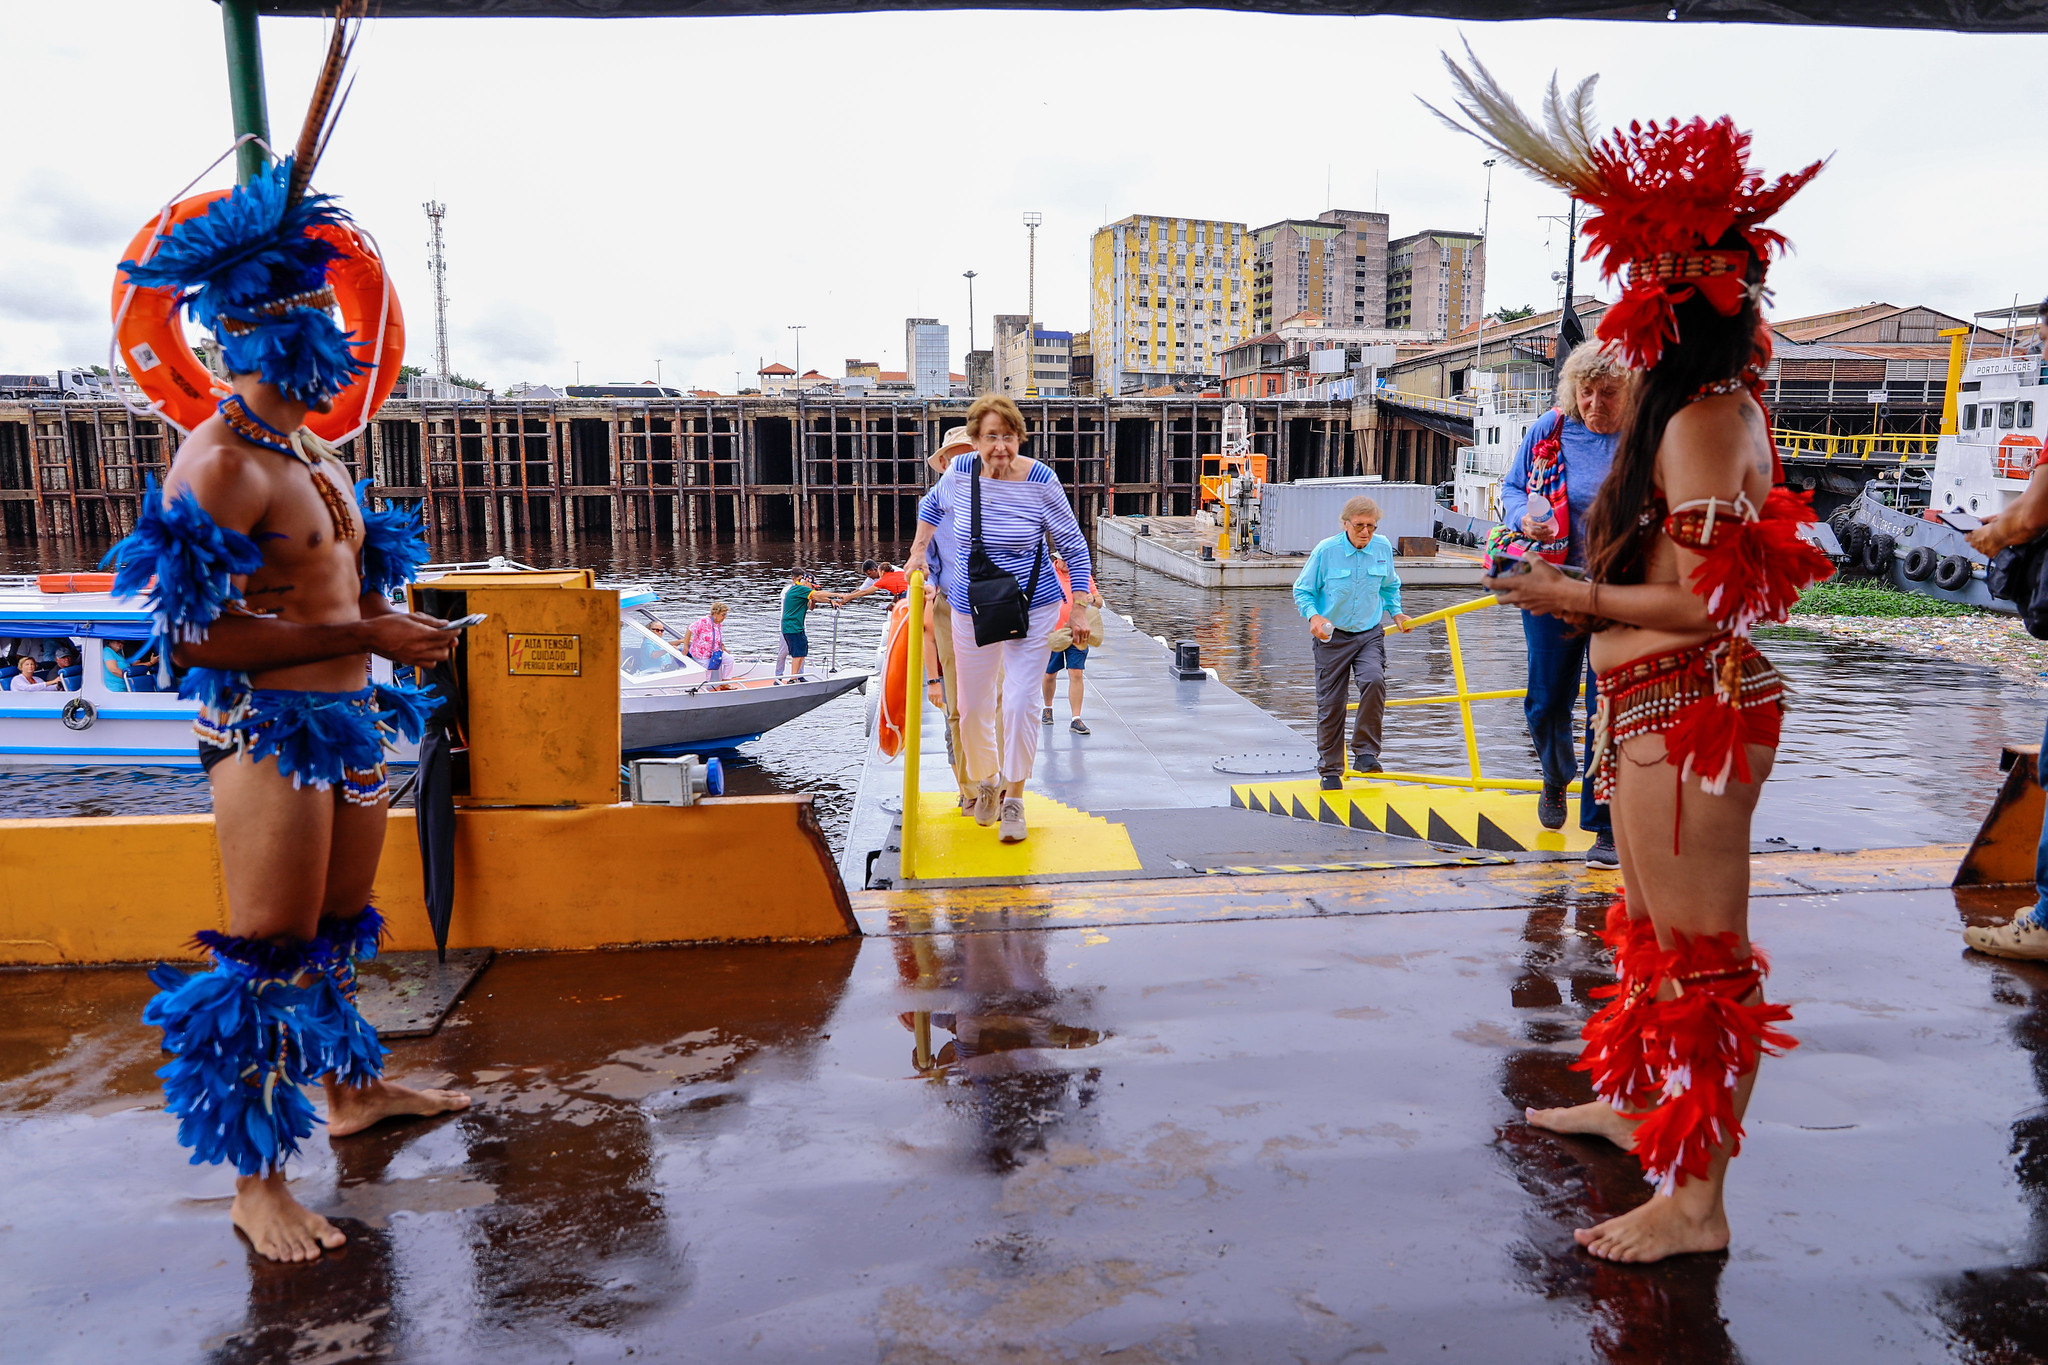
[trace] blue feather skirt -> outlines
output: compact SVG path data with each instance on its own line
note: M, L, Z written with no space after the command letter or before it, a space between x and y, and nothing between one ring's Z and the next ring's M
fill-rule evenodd
M373 806L386 797L385 754L400 738L417 743L427 719L440 703L437 694L393 681L349 692L308 692L250 687L245 674L196 668L189 671L180 686L180 696L202 704L193 728L203 745L236 751L240 757L255 763L275 756L279 771L299 786L326 790L339 786L350 805Z

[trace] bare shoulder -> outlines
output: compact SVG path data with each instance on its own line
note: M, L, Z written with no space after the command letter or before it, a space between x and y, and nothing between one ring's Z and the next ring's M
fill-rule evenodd
M212 421L200 426L178 451L164 485L167 498L187 489L219 525L246 532L253 529L268 509L270 498L270 471L263 455L225 436Z
M1708 496L1729 497L1756 471L1769 478L1771 442L1761 411L1746 392L1701 398L1676 412L1667 424L1658 456L1660 480L1673 503Z

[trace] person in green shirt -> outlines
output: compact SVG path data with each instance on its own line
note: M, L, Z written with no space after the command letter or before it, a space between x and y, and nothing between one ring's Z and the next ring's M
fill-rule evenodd
M842 598L821 589L816 575L808 571L798 571L792 574L790 583L784 588L781 599L781 627L784 655L789 661L791 677L801 677L808 653L806 626L808 611L815 605L838 606ZM778 658L776 676L781 676L783 660Z

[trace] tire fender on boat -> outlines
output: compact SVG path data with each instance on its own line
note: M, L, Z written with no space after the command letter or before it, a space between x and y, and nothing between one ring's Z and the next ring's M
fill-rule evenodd
M1901 570L1904 577L1911 582L1925 582L1933 575L1939 558L1934 550L1927 546L1917 546L1908 551L1904 559Z
M1875 576L1885 576L1895 556L1896 542L1892 535L1882 532L1872 532L1866 539L1861 552L1861 566L1865 573Z
M1950 555L1941 558L1934 571L1935 586L1947 591L1960 590L1968 585L1973 575L1973 567L1970 560L1960 555Z
M329 412L307 414L305 427L329 443L342 444L357 435L388 398L397 380L404 355L405 331L401 308L381 257L368 235L352 225L324 225L311 230L334 245L340 255L329 266L327 279L356 354L370 367L336 395ZM166 419L187 434L214 413L216 403L229 389L200 362L186 337L175 290L135 287L117 267L111 303L116 345L137 385ZM135 233L121 259L142 260L158 238L178 224L202 214L230 191L215 190L189 197L166 209Z

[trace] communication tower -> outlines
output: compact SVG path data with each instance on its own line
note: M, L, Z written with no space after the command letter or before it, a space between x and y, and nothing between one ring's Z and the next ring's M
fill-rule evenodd
M435 328L435 355L436 375L443 380L450 379L447 327L447 296L445 286L445 261L442 226L445 210L445 204L429 201L423 206L430 223L429 265L434 284Z

